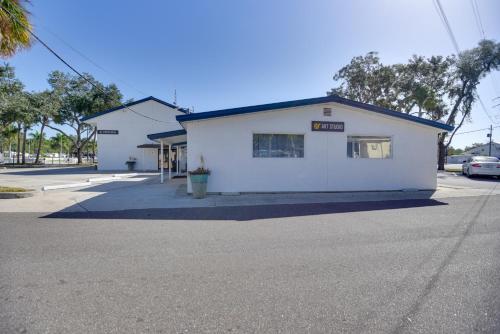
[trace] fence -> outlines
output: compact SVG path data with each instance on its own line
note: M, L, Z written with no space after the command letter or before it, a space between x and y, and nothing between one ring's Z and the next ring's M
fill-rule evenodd
M79 160L75 157L40 157L39 163L43 165L77 165ZM7 157L4 157L3 162L4 165L12 164L16 164L17 160L15 156L11 158ZM93 159L89 157L82 157L82 164L92 164L97 162L97 158ZM35 164L35 157L25 157L26 164Z

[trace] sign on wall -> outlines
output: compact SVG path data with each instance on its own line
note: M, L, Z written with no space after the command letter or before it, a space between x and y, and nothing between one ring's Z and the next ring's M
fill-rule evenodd
M340 122L322 121L312 121L311 128L312 131L317 131L336 132L344 132L344 122Z
M119 131L117 130L97 130L97 133L100 134L117 135L119 134Z

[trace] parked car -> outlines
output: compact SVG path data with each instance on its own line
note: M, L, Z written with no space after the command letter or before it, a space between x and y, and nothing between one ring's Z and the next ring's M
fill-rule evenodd
M462 173L468 177L472 177L478 175L500 176L500 161L497 157L479 156L474 156L467 159L467 162L462 165Z

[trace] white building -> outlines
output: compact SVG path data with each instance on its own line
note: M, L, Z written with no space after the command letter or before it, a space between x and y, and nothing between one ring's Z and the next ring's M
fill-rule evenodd
M356 191L416 189L436 189L437 151L437 134L454 129L445 124L334 96L323 97L190 114L182 109L152 97L84 118L88 122L98 127L98 149L99 169L105 170L126 169L125 161L135 157L138 170L155 170L162 166L168 170L169 176L199 167L201 156L211 172L208 181L208 193L239 192L283 192ZM163 165L159 161L160 151L164 152ZM188 193L192 189L188 180Z
M489 150L490 144L488 143L481 145L464 152L463 154L466 155L471 156L469 155L475 156L479 155L482 156L486 156L490 155ZM493 142L492 141L491 145L491 156L496 157L500 157L500 144Z
M334 96L316 98L182 115L175 117L187 133L167 131L150 135L149 138L170 145L180 141L187 141L187 168L193 170L200 166L200 156L204 159L206 167L211 170L208 183L208 192L282 192L399 190L404 189L436 189L437 151L437 134L446 131L451 131L453 127L437 122ZM188 181L188 193L192 189Z
M153 97L150 97L101 112L83 118L81 119L87 123L97 127L97 140L98 170L127 170L126 161L135 160L135 169L145 171L158 170L160 165L160 144L148 139L147 135L154 132L179 130L183 129L176 120L176 116L186 114L186 110ZM168 166L168 150L164 155L164 165ZM177 160L176 151L171 156ZM185 145L179 149L180 155Z

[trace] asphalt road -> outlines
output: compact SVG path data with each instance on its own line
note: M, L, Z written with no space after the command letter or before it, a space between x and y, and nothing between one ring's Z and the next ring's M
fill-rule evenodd
M217 213L208 216L219 220L204 220L207 211L199 211L197 219L184 220L181 215L165 220L158 209L140 219L118 219L112 216L44 218L34 213L0 214L0 333L340 333L447 333L500 333L500 195L439 200L416 200L352 204L322 204L320 211L311 210L311 205L277 206L263 206L244 209L248 216L234 220ZM276 211L288 214L275 215Z
M438 172L437 179L438 177L438 185L440 186L468 188L483 189L491 189L495 187L500 188L500 177L482 176L478 176L471 178L466 177L459 172L452 173L448 172Z

